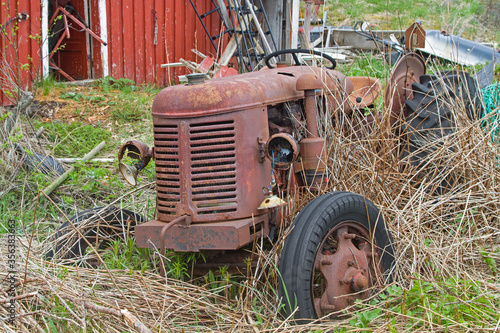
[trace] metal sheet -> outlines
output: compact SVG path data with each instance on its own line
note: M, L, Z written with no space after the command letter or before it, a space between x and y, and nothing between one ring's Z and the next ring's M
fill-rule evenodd
M484 45L456 36L447 34L437 30L426 30L425 48L419 48L420 51L460 64L469 66L470 65L484 64L493 60L500 61L500 52L491 47Z

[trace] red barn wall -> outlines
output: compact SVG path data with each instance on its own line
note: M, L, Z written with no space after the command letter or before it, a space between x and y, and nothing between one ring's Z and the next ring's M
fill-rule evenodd
M0 47L1 51L0 58L0 83L3 89L7 89L12 90L13 87L9 85L7 76L1 72L11 72L8 76L14 79L19 84L22 89L30 89L32 82L39 76L40 60L40 48L38 44L41 26L40 25L41 9L40 2L32 1L3 0L0 4L0 26L6 24L11 18L15 17L20 13L26 12L29 16L29 19L15 20L6 26L2 32L0 29ZM0 105L11 105L13 97L9 98L0 92ZM17 66L17 58L22 66ZM11 92L15 95L15 90Z
M202 60L190 51L194 48L206 55L214 56L215 52L189 1L177 0L106 0L107 21L108 65L109 76L117 79L126 78L140 84L144 83L151 84L167 85L178 76L186 73L184 68L163 69L159 66L165 63L178 62L180 58L197 62ZM32 39L28 36L40 35L41 3L37 1L4 0L0 5L0 25L4 24L12 17L25 11L29 14L29 19L16 22L19 28L14 39L17 52L1 37L0 46L11 67L15 62L15 53L19 56L20 64L28 64L26 69L20 71L21 85L26 90L41 72L40 56L41 51L36 39ZM103 66L100 43L92 39L93 78L101 78L103 74ZM98 0L73 0L77 1L88 1L91 9L91 29L100 36L100 29ZM216 35L220 29L221 22L218 14L214 13L203 19L212 35ZM200 14L207 12L213 8L212 0L193 0ZM0 105L10 105L10 100L0 94ZM4 78L0 73L0 80Z
M114 78L119 78L123 77L134 81L139 84L144 83L166 85L177 76L186 73L183 68L161 69L160 65L165 63L178 62L180 58L197 62L202 61L190 50L194 48L207 55L211 55L215 52L209 40L190 3L183 0L146 0L142 1L124 0L107 0L109 75ZM204 23L215 36L220 29L220 17L215 13L206 17ZM212 0L194 0L200 14L212 10Z

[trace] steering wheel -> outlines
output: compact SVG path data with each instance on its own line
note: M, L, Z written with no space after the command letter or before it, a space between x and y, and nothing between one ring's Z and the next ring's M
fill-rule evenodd
M284 54L291 54L295 62L295 66L300 66L301 64L297 54L312 54L320 56L329 61L333 66L325 68L334 70L336 66L336 60L332 57L324 53L317 51L313 50L301 49L285 49L281 50L268 54L264 59L265 63L269 69L275 67L270 64L269 60L274 57Z

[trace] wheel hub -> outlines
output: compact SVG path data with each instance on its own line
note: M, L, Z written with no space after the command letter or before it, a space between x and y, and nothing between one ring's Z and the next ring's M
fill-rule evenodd
M372 247L368 240L368 231L358 223L352 222L345 222L332 229L324 239L319 248L315 259L313 276L314 305L317 316L321 317L331 312L342 310L353 304L356 299L366 299L369 294L368 288L374 281L373 257L378 255L372 253Z

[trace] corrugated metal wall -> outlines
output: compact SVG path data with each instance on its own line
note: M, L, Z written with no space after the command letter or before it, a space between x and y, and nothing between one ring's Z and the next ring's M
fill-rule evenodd
M41 7L39 2L31 1L3 0L0 4L0 26L4 26L11 18L15 17L20 13L26 12L29 15L29 19L15 20L6 26L2 32L0 29L0 47L1 51L0 60L0 83L4 89L9 86L9 79L6 77L12 78L24 89L28 89L39 72L38 69L41 65L38 38L40 38L40 27ZM0 92L0 105L11 105L10 100ZM20 65L19 67L13 66L18 58Z
M200 62L190 50L194 48L207 55L213 54L214 50L199 21L189 1L179 0L146 0L142 1L124 0L107 0L108 15L109 71L111 77L118 78L124 77L139 83L148 83L167 84L178 75L186 73L184 69L172 68L170 70L159 68L162 63L178 62L180 58ZM205 23L214 36L220 29L220 21L219 16L215 13L205 18ZM194 1L200 14L207 12L213 7L211 0Z
M179 0L106 0L108 36L108 60L109 76L116 78L127 78L139 84L143 83L167 85L179 75L185 74L185 68L161 69L160 64L178 62L180 58L198 62L202 60L190 51L194 48L207 55L213 56L214 50L189 1ZM29 14L29 19L17 23L19 28L16 34L15 43L18 47L19 64L28 64L28 69L20 71L22 88L28 87L40 71L40 48L36 39L32 39L28 36L40 35L41 5L38 1L3 0L0 5L0 25L4 24L12 17L25 11ZM101 78L103 74L100 44L93 38L93 50L94 78ZM100 36L98 0L88 0L92 15L91 29ZM216 35L220 29L221 22L219 16L215 13L205 17L205 23L212 35ZM214 7L211 0L193 0L200 14L207 12ZM12 65L15 61L15 53L8 42L0 44L2 52ZM10 101L0 94L0 105L8 105Z

